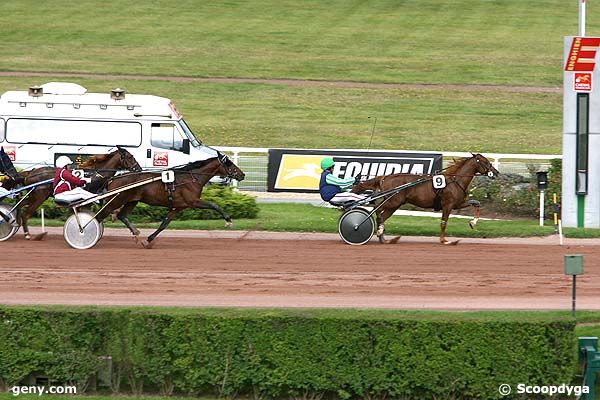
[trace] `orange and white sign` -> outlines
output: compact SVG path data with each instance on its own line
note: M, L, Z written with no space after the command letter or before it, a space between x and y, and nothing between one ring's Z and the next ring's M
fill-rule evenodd
M574 37L571 46L566 62L565 71L590 72L594 70L595 68L597 52L600 45L600 38L596 37Z
M154 152L153 157L153 166L168 166L168 152Z
M591 91L592 89L592 73L588 73L576 72L574 74L574 90L577 91Z
M4 147L5 152L8 156L11 161L16 161L16 147L11 146L9 147Z

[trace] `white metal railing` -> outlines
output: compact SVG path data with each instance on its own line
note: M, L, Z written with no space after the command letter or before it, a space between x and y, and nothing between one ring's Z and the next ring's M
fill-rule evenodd
M217 149L231 155L232 161L242 169L246 174L246 179L239 183L235 180L234 183L240 190L255 191L267 191L268 155L269 148L214 146ZM496 169L502 173L513 173L523 175L528 175L528 165L532 164L536 165L539 170L546 170L553 159L562 159L562 155L518 154L488 153L482 153L491 161ZM472 154L468 152L446 152L411 150L376 150L354 149L318 149L321 151L360 151L373 153L394 151L403 152L434 153L443 155L444 159L444 163L449 163L453 157L468 157Z

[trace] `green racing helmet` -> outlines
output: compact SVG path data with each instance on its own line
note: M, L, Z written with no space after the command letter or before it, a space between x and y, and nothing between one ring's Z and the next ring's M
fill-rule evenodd
M334 165L334 161L332 157L327 157L321 160L321 169L324 170L325 170L333 166Z

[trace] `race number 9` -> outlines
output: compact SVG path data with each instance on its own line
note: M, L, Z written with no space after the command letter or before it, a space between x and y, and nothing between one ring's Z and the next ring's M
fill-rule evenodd
M446 187L446 183L445 176L443 175L434 175L432 179L433 179L433 185L434 189L442 189Z

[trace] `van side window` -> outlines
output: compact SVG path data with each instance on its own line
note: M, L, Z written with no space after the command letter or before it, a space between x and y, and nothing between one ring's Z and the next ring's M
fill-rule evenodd
M13 143L31 143L52 144L113 146L117 145L133 147L141 146L142 134L141 124L137 122L122 122L87 120L63 120L16 118L9 118L6 124L6 141Z
M5 123L4 119L0 118L0 142L3 142L5 138Z
M179 151L183 151L183 138L178 129L176 129L174 124L164 123L152 123L151 128L151 142L152 146L160 148Z

